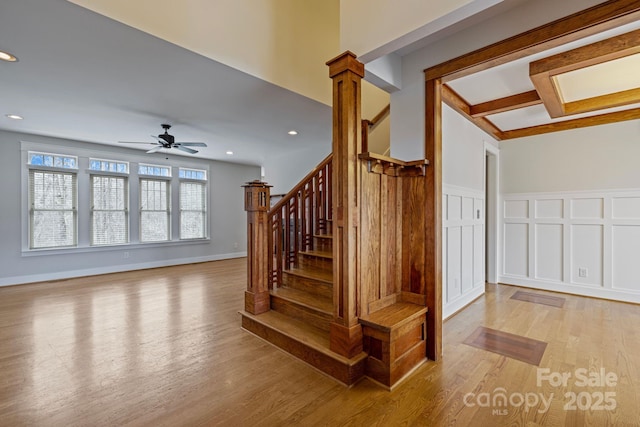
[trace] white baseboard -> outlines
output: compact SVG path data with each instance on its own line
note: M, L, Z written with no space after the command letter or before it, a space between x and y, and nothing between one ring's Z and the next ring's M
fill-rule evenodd
M104 267L48 273L0 278L0 286L8 286L47 281L67 279L78 277L90 276L113 273L139 270L162 267L188 264L221 260L227 259L238 258L247 256L247 252L239 252L235 253L221 254L202 257L196 257L135 264L127 264Z
M443 321L452 316L472 302L476 299L484 294L485 290L484 282L483 281L481 285L477 284L472 290L465 294L459 297L453 301L444 305L443 308Z
M499 283L536 289L570 294L604 299L625 302L640 304L640 294L617 289L606 288L589 286L559 282L552 282L515 276L507 276L503 275L498 278Z

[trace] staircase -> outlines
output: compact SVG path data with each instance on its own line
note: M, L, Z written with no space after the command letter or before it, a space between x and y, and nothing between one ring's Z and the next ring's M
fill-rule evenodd
M269 272L269 311L256 315L245 311L241 313L243 328L264 339L347 385L351 385L363 376L366 354L362 353L353 358L346 358L330 350L330 324L334 321L333 304L333 244L330 194L331 156L329 156L278 203L269 210L268 217L272 230L270 241L275 253L268 260Z
M365 375L390 389L425 361L430 351L434 360L439 357L440 330L439 273L436 251L427 250L426 242L434 236L425 219L424 205L430 196L426 159L406 162L366 151L370 122L355 120L360 117L360 80L364 74L364 67L350 51L329 62L330 75L334 81L334 109L333 152L274 206L270 207L269 185L259 180L245 184L245 208L247 212L248 276L244 310L241 314L243 328L347 385L352 385Z

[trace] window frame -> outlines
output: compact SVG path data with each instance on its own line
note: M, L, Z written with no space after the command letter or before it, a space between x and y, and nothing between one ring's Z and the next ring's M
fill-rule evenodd
M99 173L92 169L89 178L89 191L90 195L89 202L89 246L94 247L100 247L126 245L130 243L130 212L129 205L130 201L129 178L127 174L105 173ZM95 243L96 232L94 220L96 212L124 212L124 225L125 241L113 243ZM95 209L95 190L94 177L106 178L121 179L125 182L123 185L124 209Z
M53 167L28 165L28 198L28 209L29 213L28 226L28 247L31 251L65 249L77 247L78 243L78 183L77 170ZM72 207L69 209L40 209L35 207L34 192L34 185L33 180L36 173L67 175L71 175ZM72 224L73 236L71 244L67 245L41 246L34 246L34 242L35 216L37 211L56 212L71 212L73 217Z
M192 240L198 240L207 239L209 230L208 223L209 202L208 197L209 189L206 170L180 167L178 169L179 184L178 182L179 190L178 204L179 212L179 223L180 239L185 241ZM203 206L203 210L186 210L182 208L182 197L183 193L182 188L182 183L189 183L196 184L201 186ZM201 237L183 237L183 212L199 212L203 214L202 224L203 232ZM202 178L193 177L193 173L191 177L182 177L184 172L188 172L202 174Z
M30 251L52 250L74 248L78 246L78 167L79 161L78 156L64 153L53 153L46 150L28 150L26 153L26 168L28 221L27 226L27 246ZM71 175L72 207L69 209L40 209L35 207L34 186L35 173L54 174L62 175L66 174ZM71 245L38 246L34 246L34 239L35 217L37 211L58 212L72 212L72 224L73 236ZM41 163L32 163L33 158L37 156L43 156L43 162ZM45 157L51 157L51 164L48 166L44 160ZM61 160L57 166L56 163L57 159Z
M139 241L142 244L172 242L172 203L171 180L170 178L161 176L145 175L139 176L138 185L139 201L138 205L139 211ZM143 240L143 212L166 212L167 218L167 240ZM166 197L166 210L145 210L142 206L143 181L156 182L160 182L164 184Z
M129 150L94 147L89 144L78 146L72 143L42 142L35 142L28 140L20 140L20 185L20 222L21 246L20 253L22 257L33 257L68 254L91 253L104 253L120 251L123 259L130 258L128 251L139 249L209 244L211 240L210 235L202 239L180 239L178 234L173 230L179 230L180 224L179 210L174 208L179 205L179 185L178 171L181 167L205 171L208 177L212 166L210 161L172 156L168 159L143 154L137 155ZM29 170L36 167L28 165L29 152L54 153L60 157L75 157L76 193L75 246L70 246L35 249L30 248L30 212L29 189ZM90 207L91 201L90 176L95 173L107 175L122 175L122 173L91 170L90 159L99 160L112 159L115 163L129 163L128 184L128 243L115 245L91 245L91 222ZM139 209L139 182L145 175L138 175L139 164L147 165L154 163L165 169L170 176L154 177L169 181L169 199L172 207L168 222L171 229L170 240L149 242L140 242L140 216L134 214L133 209ZM207 211L206 229L211 230L212 213ZM207 190L207 206L209 206L210 194ZM49 167L37 165L39 169L49 169ZM60 170L68 172L69 168Z

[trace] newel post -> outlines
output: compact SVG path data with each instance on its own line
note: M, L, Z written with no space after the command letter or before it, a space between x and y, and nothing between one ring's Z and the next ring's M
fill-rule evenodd
M327 63L330 76L333 80L333 146L332 183L333 205L333 273L334 293L333 297L334 319L330 326L330 347L332 351L350 358L361 352L363 347L362 328L358 321L360 309L357 305L359 288L358 259L360 193L357 156L361 150L362 129L361 124L361 80L364 76L364 66L352 52L346 52Z
M269 267L269 233L270 229L268 217L268 213L270 206L270 186L263 182L258 180L246 183L243 187L245 194L245 210L247 214L247 268L248 274L247 289L245 293L245 311L256 315L270 310L270 303L268 283Z

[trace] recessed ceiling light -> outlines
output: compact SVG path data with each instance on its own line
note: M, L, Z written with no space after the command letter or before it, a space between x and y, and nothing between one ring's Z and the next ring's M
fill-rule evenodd
M292 135L296 135L299 133L295 130L291 130L287 132L289 133L287 134Z
M9 62L14 62L18 61L17 57L7 52L1 51L0 52L0 60L1 60Z
M229 155L233 155L234 154L233 151L226 151L226 154Z
M23 120L23 117L15 114L7 114L6 117L10 119L17 120Z

